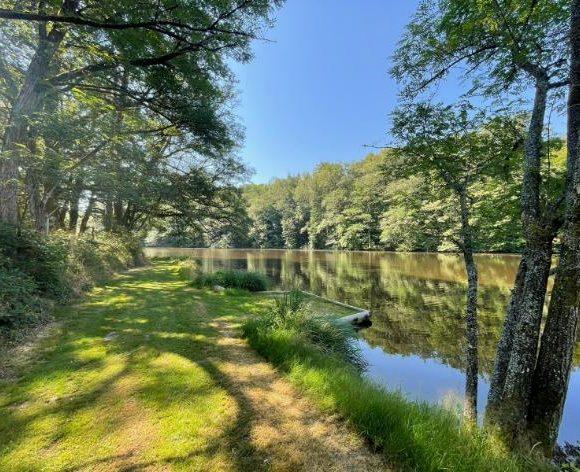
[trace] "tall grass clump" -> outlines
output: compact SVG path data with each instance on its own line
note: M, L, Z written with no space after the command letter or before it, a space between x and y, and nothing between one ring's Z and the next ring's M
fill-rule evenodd
M347 343L346 333L335 331L337 326L314 315L305 313L297 295L290 294L276 304L276 308L265 316L247 320L242 329L251 346L285 373L290 380L324 410L341 415L375 446L397 470L422 471L490 471L507 472L525 470L550 470L542 464L536 464L510 454L491 436L476 428L462 425L459 416L441 407L407 400L402 394L387 390L366 378L361 370L360 352L349 350L353 343Z
M225 288L234 288L246 290L253 292L263 291L267 289L269 285L269 281L266 276L258 272L234 270L219 270L212 273L197 273L194 277L192 284L196 287L200 288L202 287L221 286Z
M253 329L266 333L279 331L288 333L302 340L304 344L325 355L335 357L360 370L364 369L366 365L356 342L354 329L351 325L339 322L328 316L317 313L310 308L304 293L298 290L293 290L276 299L274 307L264 316L255 319L249 322L254 324Z

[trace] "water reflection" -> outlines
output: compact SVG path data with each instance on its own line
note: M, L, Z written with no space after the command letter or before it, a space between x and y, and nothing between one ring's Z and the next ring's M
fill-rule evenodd
M367 375L390 388L400 389L412 398L436 402L451 398L460 399L464 390L463 376L465 281L463 264L460 257L447 254L418 254L275 250L175 249L150 248L147 254L161 256L190 256L199 260L206 271L227 268L255 270L265 273L281 288L297 287L354 305L370 309L373 316L373 326L360 332L362 350L370 365ZM484 409L496 345L500 335L505 308L518 264L518 257L509 255L481 255L477 257L480 273L480 306L479 310L481 382L478 401L480 408ZM575 362L559 440L573 442L580 438L580 347L575 353Z

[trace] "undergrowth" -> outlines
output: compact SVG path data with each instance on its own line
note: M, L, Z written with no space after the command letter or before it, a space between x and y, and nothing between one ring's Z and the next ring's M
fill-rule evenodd
M143 258L138 240L128 235L105 233L98 234L95 238L87 236L75 236L65 232L56 232L47 237L25 229L18 229L10 225L0 224L0 335L16 335L19 329L31 325L47 317L54 302L63 303L68 302L96 284L102 282L115 272L143 263Z
M267 289L269 285L269 281L266 276L258 272L235 270L219 270L212 273L205 273L195 272L192 282L193 286L199 288L203 287L220 286L226 288L231 288L247 290L253 292L263 291Z

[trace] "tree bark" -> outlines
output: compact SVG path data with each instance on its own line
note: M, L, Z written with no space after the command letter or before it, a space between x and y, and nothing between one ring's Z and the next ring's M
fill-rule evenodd
M73 188L71 192L71 196L69 206L69 221L68 230L71 232L76 233L78 223L79 215L79 202L82 192L82 179L76 179L74 183Z
M468 282L466 313L466 328L467 337L466 360L466 379L464 413L465 418L469 421L475 423L477 418L478 364L478 329L477 310L478 288L478 272L473 253L473 240L471 227L469 221L470 211L465 187L460 194L461 216L462 249Z
M520 309L523 295L527 256L525 254L520 261L506 314L506 318L503 326L502 335L497 346L495 361L488 396L488 400L486 408L486 423L494 423L494 419L501 401L511 353L515 331L519 321Z
M565 199L566 205L559 264L557 270L545 328L541 340L541 345L534 377L532 393L528 416L529 430L533 443L540 443L546 455L551 456L557 436L567 392L575 345L580 307L580 136L580 0L574 0L572 5L571 24L571 62L570 85L568 103L568 151L566 192Z
M96 198L92 195L91 195L86 209L81 220L79 231L80 234L84 234L86 231L88 227L88 223L93 211L96 202Z
M103 220L103 224L105 231L112 231L113 227L113 204L110 198L108 198L105 203L104 215Z
M523 253L504 328L498 347L495 370L492 377L486 421L498 427L502 435L510 445L514 446L520 443L526 428L526 419L534 369L536 361L543 309L551 262L553 240L555 233L551 219L543 216L540 203L542 134L549 86L547 77L541 75L536 78L536 89L533 110L525 145L524 174L521 199L522 203L522 224L526 241L526 247Z

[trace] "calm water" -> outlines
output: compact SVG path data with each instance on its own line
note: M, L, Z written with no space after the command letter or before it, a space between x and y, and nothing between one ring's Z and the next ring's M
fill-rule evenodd
M299 287L327 297L372 310L373 326L360 332L362 350L369 363L368 376L392 389L399 389L409 397L432 402L455 402L462 397L464 386L463 368L465 281L462 259L457 255L275 250L244 250L149 248L146 253L151 256L190 256L199 260L206 272L226 267L264 272L281 288ZM479 315L480 333L480 360L481 372L479 398L480 409L484 409L496 345L500 335L505 308L518 262L518 256L500 255L482 255L477 257L480 272L481 304ZM580 440L580 345L576 350L574 368L560 432L559 441L574 442Z

